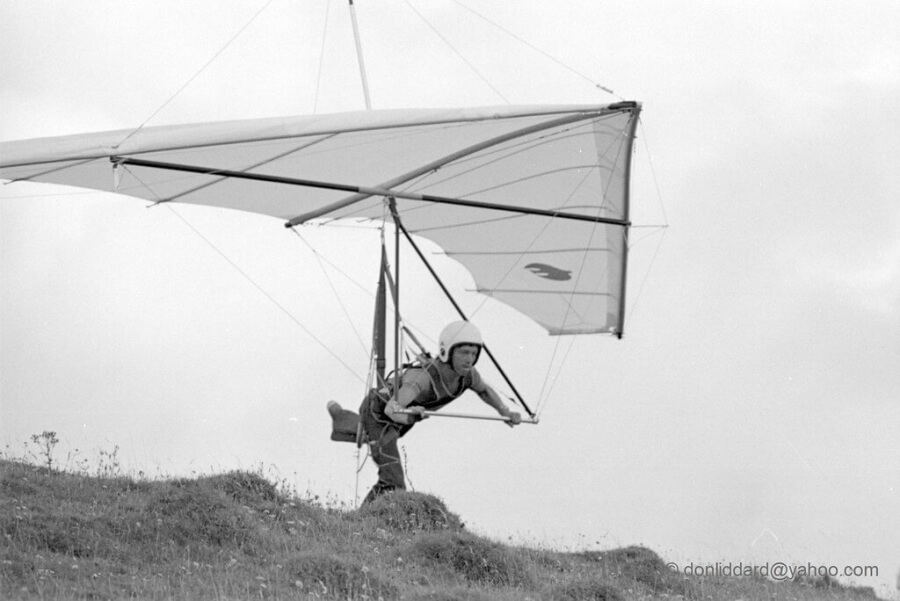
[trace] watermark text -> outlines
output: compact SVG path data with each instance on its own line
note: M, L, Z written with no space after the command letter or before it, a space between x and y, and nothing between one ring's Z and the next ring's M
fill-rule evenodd
M667 566L671 571L687 575L702 576L756 576L767 577L778 581L808 578L833 577L879 577L879 571L878 566L868 565L847 565L843 566L811 564L788 564L784 562L768 562L760 564L722 562L708 563L691 563L680 565L670 561Z

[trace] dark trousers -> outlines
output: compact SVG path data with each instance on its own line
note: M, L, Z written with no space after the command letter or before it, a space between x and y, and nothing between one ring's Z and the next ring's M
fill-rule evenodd
M376 391L371 391L360 408L360 418L365 431L372 458L378 466L378 480L364 500L364 504L370 502L380 495L389 491L406 489L403 469L398 447L398 440L404 427L383 415L383 409L384 399L380 398Z

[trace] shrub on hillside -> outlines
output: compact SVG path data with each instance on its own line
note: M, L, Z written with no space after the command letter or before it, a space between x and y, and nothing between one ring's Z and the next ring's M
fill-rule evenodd
M164 534L180 545L203 543L214 546L233 545L240 548L252 534L253 527L248 518L236 509L222 492L207 486L203 486L197 481L185 481L173 486L168 486L154 493L147 506L148 514L156 518Z
M582 554L583 557L600 563L606 573L615 577L628 579L643 584L656 593L672 595L680 595L691 599L696 596L690 583L679 574L670 570L663 560L655 553L647 548L636 546L630 546L624 548L600 552L587 552Z
M410 548L414 557L418 560L450 568L470 582L495 586L503 586L518 587L530 585L531 579L522 559L511 549L505 546L471 534L460 532L451 533L430 533L424 534L414 541Z
M443 501L431 495L404 491L398 491L380 496L373 501L360 507L357 514L363 517L371 516L376 518L384 527L405 532L418 531L452 530L457 531L463 529L464 525L458 516L449 511Z
M221 490L236 501L244 505L254 505L260 503L269 503L278 500L279 495L274 484L270 482L258 474L244 471L234 471L223 474L205 478L211 487Z

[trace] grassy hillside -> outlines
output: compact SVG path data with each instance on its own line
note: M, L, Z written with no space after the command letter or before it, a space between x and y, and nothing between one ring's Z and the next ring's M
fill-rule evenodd
M875 599L869 589L847 588L825 580L775 583L761 578L689 578L668 570L663 560L647 548L632 547L605 552L566 553L507 546L473 534L439 499L425 494L405 493L389 495L356 511L325 507L317 501L284 494L258 473L236 472L197 478L159 481L111 475L62 472L17 461L0 460L0 599L198 599L511 600L766 599Z

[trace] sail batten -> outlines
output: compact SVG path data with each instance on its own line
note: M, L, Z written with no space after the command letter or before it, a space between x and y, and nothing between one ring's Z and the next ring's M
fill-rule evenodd
M476 289L517 309L554 334L597 332L622 334L629 214L629 184L634 125L641 107L635 102L611 105L503 107L381 111L193 125L148 127L134 133L121 131L2 143L0 147L0 179L67 185L122 194L156 202L188 203L264 213L294 225L305 220L381 219L384 211L380 196L394 196L398 215L411 233L434 241L446 256L461 263L473 275ZM112 178L113 160L122 166ZM173 172L163 166L186 168Z
M591 292L574 290L560 291L524 289L493 289L477 288L473 290L479 293L493 296L497 294L519 294L540 295L583 296L610 296L612 293L596 292Z
M503 251L505 250L477 251L464 251L444 250L441 254L451 257L462 256L490 256L513 255L517 256L526 255L542 255L564 253L579 252L583 253L590 252L610 252L610 248L595 248L581 247L579 248L567 248L540 250L534 250L528 249Z
M581 114L576 113L556 118L546 122L541 122L485 139L480 140L474 144L461 148L456 148L449 154L419 166L414 169L374 186L375 189L388 189L396 187L431 172L435 172L454 162L474 155L480 151L498 146L507 141L519 139L530 134L587 118ZM296 225L339 210L370 197L371 193L361 192L316 210L305 213L289 220L288 225Z

